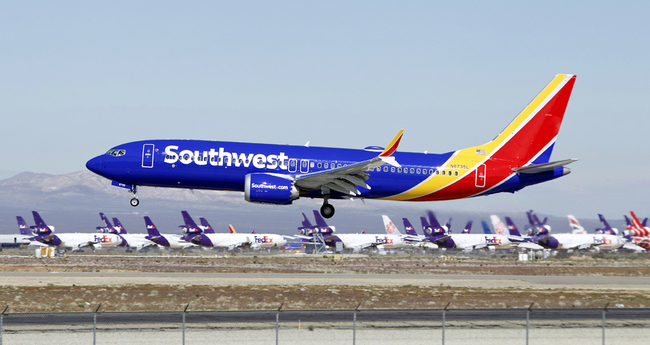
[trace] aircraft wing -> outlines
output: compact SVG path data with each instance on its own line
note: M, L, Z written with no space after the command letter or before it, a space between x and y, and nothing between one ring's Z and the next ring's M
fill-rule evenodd
M426 240L426 238L425 236L415 235L417 236L409 235L404 235L403 234L402 239L404 242L422 242Z
M320 188L332 190L355 197L361 193L355 188L362 187L368 190L372 188L364 182L370 177L367 172L385 164L389 164L400 168L394 157L390 156L397 148L404 132L401 129L388 146L382 153L372 159L344 166L322 171L300 175L296 175L295 181L295 185L300 188L307 190L312 190Z
M590 243L583 243L578 245L577 248L578 249L588 249L592 247L593 247L593 243L589 242Z
M517 247L521 248L537 250L545 249L542 246L535 243L529 242L522 242L518 244Z
M645 251L645 249L635 244L628 242L629 243L625 243L622 247L626 249L634 250L638 252Z

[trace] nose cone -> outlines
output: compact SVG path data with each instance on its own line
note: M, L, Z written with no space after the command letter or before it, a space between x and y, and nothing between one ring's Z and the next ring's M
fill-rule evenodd
M102 166L102 159L100 155L89 160L86 164L86 168L91 171L97 174L101 175L100 172Z

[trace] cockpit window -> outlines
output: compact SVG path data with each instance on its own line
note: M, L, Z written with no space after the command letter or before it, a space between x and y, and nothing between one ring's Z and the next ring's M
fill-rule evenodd
M106 152L106 154L114 156L121 156L125 155L125 150L121 149L122 150L115 150L111 149Z

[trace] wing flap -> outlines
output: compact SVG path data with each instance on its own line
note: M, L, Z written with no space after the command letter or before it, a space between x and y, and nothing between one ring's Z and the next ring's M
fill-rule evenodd
M364 182L370 177L367 171L371 171L385 164L400 167L399 163L390 155L396 151L404 131L400 130L396 136L382 153L374 158L364 161L327 170L304 174L295 176L295 185L300 188L306 190L312 190L324 187L344 194L355 196L361 193L355 188L360 187L370 190L372 187Z

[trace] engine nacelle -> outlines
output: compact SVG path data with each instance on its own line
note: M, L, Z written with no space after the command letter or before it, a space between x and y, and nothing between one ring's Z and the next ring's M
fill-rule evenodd
M262 203L286 205L291 204L295 200L299 198L299 193L293 182L289 179L283 177L276 174L260 173L252 173L245 176L245 200L254 203Z

